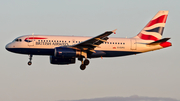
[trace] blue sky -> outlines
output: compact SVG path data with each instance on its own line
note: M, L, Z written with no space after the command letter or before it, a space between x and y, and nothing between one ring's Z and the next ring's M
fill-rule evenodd
M156 97L168 97L180 99L180 72L179 63L180 58L179 37L180 13L179 0L133 0L63 0L15 0L0 0L0 32L1 36L0 39L1 56L0 79L1 83L0 88L0 100L5 101L50 101L78 99L102 97L119 96L125 97L133 95ZM51 65L48 56L33 56L33 65L29 67L27 64L28 60L28 55L23 55L11 53L5 50L5 45L17 37L23 35L27 35L33 33L43 35L64 35L87 36L95 36L109 30L113 30L117 28L117 34L110 36L113 37L132 37L137 35L138 33L159 10L169 10L169 13L163 36L164 37L171 37L172 47L167 48L160 50L136 55L123 57L109 58L100 59L100 58L90 60L90 64L84 72L79 69L80 62L76 60L76 64L70 65Z

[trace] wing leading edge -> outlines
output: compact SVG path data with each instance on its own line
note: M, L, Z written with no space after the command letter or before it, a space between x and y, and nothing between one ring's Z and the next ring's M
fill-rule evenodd
M107 37L113 33L115 34L117 29L116 29L112 31L106 31L106 32L95 37L89 39L77 44L71 46L68 48L72 48L78 50L86 51L95 52L94 49L95 48L97 47L104 42L106 42L109 38Z

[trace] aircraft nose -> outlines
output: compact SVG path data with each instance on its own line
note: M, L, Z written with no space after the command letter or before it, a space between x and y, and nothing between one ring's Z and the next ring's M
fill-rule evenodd
M6 50L8 50L9 51L11 47L10 48L10 43L5 46Z

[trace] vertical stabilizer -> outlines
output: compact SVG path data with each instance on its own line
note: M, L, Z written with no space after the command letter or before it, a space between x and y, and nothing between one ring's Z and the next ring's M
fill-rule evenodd
M168 14L168 11L159 11L150 21L141 31L136 37L133 38L139 38L145 40L152 40L156 41L162 38L162 36L165 25Z

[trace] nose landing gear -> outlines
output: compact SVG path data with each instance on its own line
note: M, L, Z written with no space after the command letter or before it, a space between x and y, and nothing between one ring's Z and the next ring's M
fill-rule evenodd
M34 56L30 54L29 57L29 62L27 64L30 66L32 64L31 59L32 61L32 56Z

